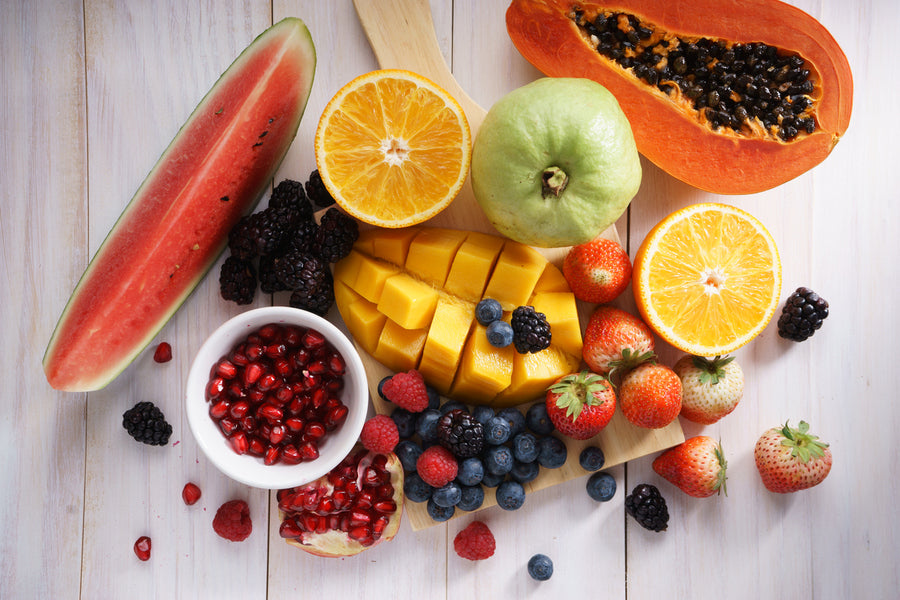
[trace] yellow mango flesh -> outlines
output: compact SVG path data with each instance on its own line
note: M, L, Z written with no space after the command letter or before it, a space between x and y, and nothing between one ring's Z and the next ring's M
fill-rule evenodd
M372 229L362 232L350 255L334 266L336 304L350 332L362 348L392 371L419 370L427 382L445 396L473 404L512 406L537 399L554 380L578 369L582 342L575 300L559 270L533 248L498 236L440 228L414 227L395 230ZM511 346L496 349L487 340L485 328L474 319L475 305L483 298L496 298L507 312L520 305L531 305L546 315L551 327L552 346L538 353L521 355Z

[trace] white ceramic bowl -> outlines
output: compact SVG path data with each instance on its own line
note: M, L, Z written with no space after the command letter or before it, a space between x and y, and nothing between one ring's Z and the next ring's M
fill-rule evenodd
M367 414L368 404L368 389L364 367L357 351L349 339L333 324L315 314L290 307L275 306L250 310L234 317L219 327L200 348L189 372L186 388L186 411L191 430L202 451L219 470L233 479L253 487L269 489L284 489L308 483L327 473L349 453L357 441ZM250 334L268 323L290 324L313 329L321 333L340 352L346 364L341 401L350 409L343 424L325 438L319 447L319 458L292 465L280 463L265 465L261 458L247 454L239 455L233 450L218 426L208 414L209 404L204 395L213 365Z

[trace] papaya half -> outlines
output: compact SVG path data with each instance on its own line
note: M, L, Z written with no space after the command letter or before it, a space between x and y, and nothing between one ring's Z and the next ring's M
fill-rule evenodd
M848 127L852 108L853 83L849 62L833 37L818 21L803 11L777 0L612 0L608 2L580 2L573 0L513 0L506 13L507 32L522 56L549 77L585 77L601 83L615 95L630 122L639 152L669 174L697 188L720 194L748 194L768 190L800 175L825 160Z

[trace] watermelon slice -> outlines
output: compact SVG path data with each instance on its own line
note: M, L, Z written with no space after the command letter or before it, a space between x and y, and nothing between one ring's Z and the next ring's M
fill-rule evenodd
M306 25L299 19L287 18L269 28L249 45L223 74L193 112L130 201L86 269L60 317L43 358L44 371L51 386L64 391L92 391L106 386L135 359L196 287L226 246L229 229L258 202L296 135L312 85L316 63L315 48Z

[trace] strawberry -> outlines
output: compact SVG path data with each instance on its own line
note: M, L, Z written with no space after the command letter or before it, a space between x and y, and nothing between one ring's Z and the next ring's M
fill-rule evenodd
M681 379L683 390L681 416L690 421L706 425L714 423L734 410L742 397L744 388L744 376L741 367L730 357L717 357L710 359L689 355L685 355L677 361L673 368Z
M727 493L725 484L727 463L724 456L721 444L710 437L701 435L693 437L678 445L665 451L655 458L652 465L654 471L690 496L697 497L707 497L723 492Z
M612 386L605 377L586 371L576 374L572 374L562 377L549 387L545 400L548 415L558 431L564 435L580 440L588 439L599 433L610 421L615 411L616 396Z
M583 347L583 357L590 370L598 374L610 375L614 372L624 372L652 357L655 346L653 334L649 327L639 318L612 306L603 305L596 308L589 320L585 331Z
M796 428L791 428L787 422L780 428L776 427L768 430L760 437L756 444L754 454L756 465L765 486L769 491L780 493L790 493L818 485L829 474L832 464L832 454L827 444L819 441L818 437L808 433L810 425L802 420Z
M619 296L629 284L632 274L632 265L628 256L619 243L599 236L592 241L574 246L566 255L563 265L563 274L576 298L589 303L605 303L610 302Z
M618 389L618 398L623 414L632 424L647 428L662 428L676 419L681 409L682 386L677 374L669 367L653 362L647 362L624 374Z

